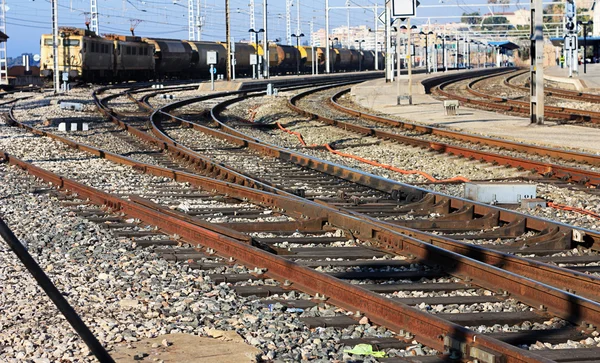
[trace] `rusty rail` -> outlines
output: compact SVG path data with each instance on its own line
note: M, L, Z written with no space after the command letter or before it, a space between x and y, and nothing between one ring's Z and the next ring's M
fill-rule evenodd
M467 91L473 95L482 98L483 100L476 99L460 96L444 90L444 87L456 81L448 81L436 87L435 92L440 94L448 98L455 99L466 104L472 104L483 108L506 112L511 112L519 114L530 114L529 102L514 100L502 97L492 96L474 89L473 85L485 79L485 77L478 77L471 81L467 86ZM547 117L561 121L590 122L593 123L600 123L600 112L582 110L570 108L551 106L546 105L544 113Z
M473 332L421 312L408 311L406 306L329 277L325 277L315 272L252 247L247 243L199 225L190 221L181 221L176 216L163 214L159 210L133 201L127 201L64 178L21 161L9 155L1 154L4 159L61 188L69 190L100 205L104 205L158 226L168 232L180 235L194 243L205 245L232 256L252 266L266 267L271 276L288 279L307 292L319 292L334 297L332 301L351 310L364 311L374 321L394 329L407 329L415 333L418 340L439 350L449 348L444 342L444 337L465 344L464 349L467 356L478 349L487 349L504 354L507 362L547 361L530 352L519 350L515 352L514 347L479 335L476 340ZM71 146L117 162L132 166L136 170L184 181L207 190L213 190L239 198L245 198L259 204L285 210L287 214L321 219L331 224L355 231L357 237L370 241L379 246L398 251L443 267L451 274L472 277L472 281L476 284L506 291L522 301L535 306L542 304L551 312L570 321L598 324L600 320L600 305L576 296L442 249L376 224L369 220L355 216L303 199L272 194L233 184L136 162L131 163L130 159L91 147L71 142Z
M395 330L407 330L415 335L415 339L439 351L456 350L469 357L485 353L501 358L506 362L550 362L532 352L520 349L495 339L480 335L465 328L374 293L271 254L242 241L207 229L202 226L166 213L162 207L151 208L134 200L128 201L60 176L30 164L4 153L0 153L1 158L54 185L60 189L68 190L99 205L104 205L155 226L168 233L177 234L192 244L213 248L221 254L233 257L248 266L266 268L267 275L281 281L289 280L295 288L313 294L317 292L330 297L329 301L344 308L363 312L374 322ZM580 319L596 324L600 321L600 305L481 263L431 246L425 246L426 260L452 267L452 274L473 276L473 283L491 286L513 293L526 303L533 304L544 303L550 312L559 309L560 315L572 321ZM243 189L254 195L257 191L219 181L210 181L211 186L221 185L218 189L228 190L229 195L239 196L239 191ZM371 231L386 238L387 243L394 243L395 237L408 239L391 231L376 228ZM267 199L283 198L275 195L263 195ZM345 219L354 219L348 216L340 216ZM307 202L302 201L302 210Z
M331 87L326 86L321 88L304 92L292 97L288 102L288 106L297 113L332 126L351 131L367 136L372 136L432 150L439 152L487 162L496 165L506 165L511 167L533 171L545 177L551 177L557 179L594 186L600 185L600 173L580 169L519 158L454 145L445 143L427 140L415 137L396 134L329 118L299 108L296 104L298 100L312 93L326 89ZM402 126L408 129L411 124L399 122L370 115L367 117L362 113L344 108L332 101L336 108L355 116L396 126ZM427 127L421 127L420 130L427 130ZM475 140L479 137L474 137L470 140ZM600 157L595 158L600 161Z
M347 113L354 116L379 123L404 129L411 130L424 134L429 134L477 144L479 144L511 150L563 159L569 161L575 161L600 166L600 155L591 154L540 146L476 135L429 126L421 125L403 121L400 121L355 110L344 106L336 102L339 98L350 91L350 89L346 89L332 96L330 100L333 107L340 111Z
M583 101L594 103L600 103L600 95L588 93L557 88L553 87L549 87L545 86L544 91L546 96ZM521 90L528 93L531 90L527 87L515 84L511 82L513 79L528 72L524 71L511 76L505 78L503 82L505 86Z
M466 244L447 238L409 228L394 226L372 219L373 223L382 224L389 228L438 246L500 266L532 278L540 278L547 283L563 288L570 285L574 277L573 271L563 269L559 272L553 271L553 267L548 270L548 265L524 259L519 259L509 255ZM261 142L249 137L241 140L237 135L245 135L237 131L235 135L229 135L222 132L193 123L171 115L175 119L202 132L218 137L234 144L251 148L269 156L278 157L307 167L352 181L356 181L375 189L392 193L398 190L398 185L407 186L403 184L394 182L364 173L357 173L334 164L311 158L304 155ZM500 210L499 218L513 224L521 218L526 228L539 231L549 229L549 222L510 211ZM447 201L456 209L474 206L477 214L483 216L500 209L498 208L433 193L435 204ZM577 291L589 297L589 288L594 287L597 281L590 281L589 275L575 273L584 280L576 283ZM157 132L157 136L162 137L165 142L171 139L168 136ZM346 213L352 214L368 220L365 216L340 209ZM597 240L598 235L592 232L588 237ZM178 107L179 103L177 102L165 107L170 108ZM232 130L229 126L222 124L222 130ZM213 107L213 118L220 123L217 117ZM234 101L225 101L223 104L229 104ZM191 155L198 155L190 150ZM415 188L419 193L424 191ZM221 108L222 104L214 106ZM190 99L182 102L189 103Z

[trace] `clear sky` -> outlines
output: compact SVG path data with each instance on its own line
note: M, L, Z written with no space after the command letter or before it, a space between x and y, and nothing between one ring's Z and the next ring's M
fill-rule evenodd
M128 34L132 19L142 20L136 28L136 35L168 38L187 39L187 8L188 0L98 0L99 6L100 33ZM40 35L51 32L51 5L49 0L6 0L8 8L7 16L8 56L17 56L24 52L39 53ZM490 12L485 0L419 0L423 6L418 9L418 17L413 23L420 24L428 21L441 23L457 21L463 12L479 11L483 13ZM201 40L223 40L225 36L224 25L225 21L224 0L200 0L204 24ZM59 26L68 26L85 27L86 12L89 13L89 0L59 0ZM330 0L330 6L345 6L347 1L352 6L365 7L349 10L351 26L365 25L374 27L374 16L372 8L377 3L383 9L384 0ZM325 0L300 0L301 17L301 31L308 35L310 31L309 22L314 20L314 30L325 27ZM232 27L232 35L236 40L247 39L249 25L248 0L230 0ZM281 38L285 42L286 34L285 0L268 0L269 39ZM331 10L331 27L347 24L347 9ZM507 8L496 6L494 11L506 11L529 5L529 1L521 0L512 0L513 5ZM262 0L255 0L257 27L262 27ZM298 0L294 0L292 11L292 32L296 31L296 4Z

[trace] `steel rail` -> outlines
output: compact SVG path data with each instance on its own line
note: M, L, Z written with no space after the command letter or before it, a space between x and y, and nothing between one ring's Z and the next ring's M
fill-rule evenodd
M514 157L455 145L446 143L428 140L412 136L406 136L337 120L319 115L296 106L298 100L310 94L331 87L324 87L316 90L311 90L294 96L289 100L288 105L291 109L300 114L310 118L341 129L348 130L367 136L371 136L386 140L391 140L410 145L424 148L439 152L482 161L496 165L503 165L531 171L546 177L583 184L590 186L600 186L600 173L581 169Z
M337 100L351 90L345 89L336 94L331 97L330 101L334 108L338 110L354 116L386 125L414 131L424 134L429 134L477 144L500 148L566 160L573 161L600 166L600 155L591 154L553 148L499 139L471 134L430 126L411 123L371 114L349 108L340 104Z
M476 105L484 108L507 112L513 112L519 114L529 114L529 102L514 100L502 97L492 96L476 90L471 86L481 81L486 77L478 77L473 80L467 85L466 90L473 95L484 100L480 100L462 96L443 90L446 86L459 80L448 81L441 84L436 87L434 92L451 99L455 99L466 104ZM556 119L560 121L570 121L583 122L600 123L600 112L588 111L570 108L551 106L545 105L545 115L549 118Z
M570 108L545 105L544 108L544 112L545 116L559 120L583 122L600 123L600 112ZM506 103L516 107L517 112L525 114L530 114L530 106L529 102L515 100L507 98L492 96L474 89L475 84L482 81L484 79L475 79L467 84L467 91L473 95L499 103Z
M42 169L4 153L0 153L1 158L54 185L58 188L70 191L99 205L107 206L130 217L139 219L168 233L177 234L192 244L212 248L222 254L233 257L250 267L267 268L267 275L280 281L289 280L294 288L313 294L318 292L329 297L330 302L349 310L363 312L374 322L395 330L407 330L414 334L417 341L440 351L457 351L464 354L463 358L487 356L489 363L501 358L506 362L551 362L551 360L538 356L535 352L524 350L498 340L478 334L470 330L409 306L316 271L269 253L242 241L207 229L189 220L182 220L159 209L149 207L134 200L128 201ZM429 261L444 262L445 266L452 266L452 274L472 276L474 284L479 284L489 278L494 280L493 289L506 287L527 304L543 302L551 312L557 307L561 316L565 316L571 321L580 319L597 324L600 320L600 305L581 298L461 256L429 246L424 246ZM202 179L202 187L208 187L235 196L264 194L258 199L265 201L287 198L219 181ZM407 240L406 236L398 235L391 231L375 228L374 232L386 237L389 244L395 236ZM303 200L288 200L291 208L295 203L305 213L310 203ZM110 153L96 149L97 154L106 155ZM340 220L354 218L340 215ZM148 168L157 168L150 165L143 165ZM536 300L543 295L545 300ZM313 205L317 208L324 209L319 205ZM329 209L329 213L337 213ZM112 155L116 158L126 158Z
M338 208L338 210L370 220L370 221L426 242L464 255L473 257L534 279L540 279L546 283L561 288L575 289L578 293L596 300L600 299L600 291L596 294L599 281L595 278L585 274L537 262L463 243L452 239L413 229L389 224L363 215ZM271 145L267 148L265 143L249 137L241 140L235 135L227 135L216 130L199 125L171 115L172 118L205 133L221 138L234 144L252 148L266 155L290 161L303 166L367 186L377 190L393 193L398 188L398 184L405 185L365 173L346 168ZM457 198L452 198L444 195L432 193L435 204L447 201L458 209L474 205L479 216L489 214L492 207ZM505 219L508 223L516 221L516 215L526 218L525 224L530 228L540 231L548 229L548 222L503 209L500 213L500 218ZM177 107L181 103L188 103L192 100L187 100L171 104L160 109L155 112L155 118L164 108ZM407 245L403 245L403 251L411 254L415 251L410 250ZM168 136L161 133L157 133L164 141L169 140ZM598 235L590 231L596 240ZM200 156L196 153L191 151L191 155Z
M544 89L546 96L583 101L594 103L600 103L600 95L582 92L563 89L552 87L545 86ZM524 71L510 76L505 78L503 82L505 86L520 90L529 93L529 88L524 86L518 85L510 81L514 80L517 77L522 75L529 71Z
M323 218L330 223L345 228L357 228L356 233L361 239L372 240L376 245L405 249L404 245L412 245L412 256L431 261L451 269L448 273L470 276L476 284L492 285L494 290L503 289L529 304L543 304L552 312L557 311L557 316L567 316L570 321L597 323L600 317L597 311L600 307L595 303L550 287L435 247L364 220L304 199L271 194L224 182L136 162L124 157L70 141L73 147L132 166L136 170L168 177L187 182L207 190L213 190L239 198L246 198L262 205L283 209L288 213L300 214L313 218ZM299 277L292 263L285 261L282 266L268 265L269 271L276 275L287 276L292 265L294 272L290 280L309 289L318 287L342 306L367 312L374 322L383 321L384 325L394 328L403 327L412 331L419 330L419 337L423 336L423 342L431 341L433 347L444 347L443 339L431 332L434 328L429 322L416 324L421 316L414 317L397 309L399 305L403 310L405 305L397 303L384 307L373 305L382 299L385 304L391 301L372 293L362 294L363 290L351 285L347 291L336 286L341 282L336 280L321 282L316 280L314 275ZM5 159L62 188L68 189L99 204L131 214L130 208L137 210L137 217L151 224L155 224L167 231L198 240L205 245L207 238L205 229L187 221L193 230L188 232L182 228L183 222L176 221L161 214L151 214L147 208L140 212L140 206L131 206L129 201L105 194L93 193L90 187L77 184L36 167L20 163L8 155L4 155ZM499 347L486 345L486 337L476 337L451 324L451 330L444 330L441 337L458 338L458 342L466 341L469 349L475 349L470 344L507 354L507 361L537 361L535 354L522 358L512 356L514 348L503 343ZM214 247L218 250L239 253L238 258L243 261L251 258L252 251L240 248L239 242L233 246L225 243L227 239L220 237ZM442 328L435 324L436 333ZM248 243L242 243L241 247L247 247ZM459 338L450 332L458 332ZM422 313L429 319L430 314ZM261 257L273 257L268 254ZM197 228L204 229L200 233Z

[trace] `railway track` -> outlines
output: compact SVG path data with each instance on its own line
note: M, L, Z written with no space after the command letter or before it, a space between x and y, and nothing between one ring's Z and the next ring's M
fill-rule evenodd
M600 95L576 91L574 91L553 87L544 86L545 96L582 101L593 103L600 103ZM528 94L530 92L530 88L527 85L526 81L524 86L522 82L517 82L517 78L522 76L528 73L527 71L523 71L509 76L504 79L503 84L508 87L520 90Z
M472 213L465 204L450 207L454 213L442 214L439 221L424 217L459 200L453 201L427 193L420 198L408 190L397 189L399 183L389 183L386 193L380 193L386 190L385 182L374 177L370 184L367 179L373 177L359 173L355 175L349 170L333 171L340 166L330 165L314 166L317 162L295 152L276 150L256 142L225 134L214 129L176 118L185 128L178 128L176 123L163 124L160 120L153 131L184 160L202 160L204 156L193 150L193 144L188 148L181 147L181 142L191 142L182 133L194 133L198 131L214 137L203 136L194 142L202 145L202 151L209 150L216 159L199 162L205 169L241 184L251 185L281 193L282 188L286 194L298 194L328 203L351 213L379 218L388 226L392 225L397 230L466 255L482 255L481 250L459 243L451 238L464 238L466 229L479 231L483 228L478 223L488 220L490 211L477 211L473 216L473 222L466 222L467 227L461 227L462 222L456 222ZM553 254L560 253L561 249L543 249L566 235L561 232L557 234L544 226L538 229L535 241L546 241L537 246L539 256L535 258L551 262ZM517 223L514 219L515 223L499 222L504 228L497 229L492 227L490 233L480 233L481 239L508 239L515 224L527 225L524 232L515 232L519 235L531 233L531 227L537 222L521 220ZM505 252L534 254L536 247L526 250L527 243L517 244L513 246L496 247ZM483 260L490 261L500 258L503 265L509 266L507 254L487 251ZM443 237L425 232L429 229L444 230L449 234ZM572 261L583 260L596 260L595 253L589 255L574 257ZM164 131L177 133L182 139L172 140ZM402 220L402 215L409 216L413 214L420 220ZM347 180L354 180L359 184L352 188L347 184ZM227 164L233 160L236 164L234 170ZM335 187L341 185L345 190L341 194ZM283 177L278 171L285 170L289 173ZM469 236L477 240L477 232ZM288 163L273 160L274 156ZM320 198L315 195L317 191L323 194ZM422 192L417 187L412 192ZM298 168L298 164L310 168ZM585 270L585 266L574 268ZM592 261L589 268L594 269ZM264 168L257 165L269 165ZM296 176L296 181L289 181ZM562 262L569 262L567 257Z
M200 249L171 253L177 258L200 258L200 254L229 258L257 270L246 276L221 275L216 277L232 283L238 279L258 281L266 277L278 280L280 284L268 283L251 287L239 286L240 293L280 294L295 289L326 299L361 318L363 314L372 321L402 333L400 343L380 340L365 334L360 341L378 344L407 344L414 339L450 358L475 359L485 362L502 360L507 362L562 361L567 357L590 361L596 357L597 349L528 351L513 345L542 340L549 345L567 340L591 337L592 331L577 325L583 322L596 325L600 307L595 303L499 269L421 242L392 230L316 202L296 197L269 193L221 181L142 163L93 148L77 145L78 150L86 150L96 156L62 148L44 137L30 142L37 150L40 156L28 156L32 162L61 173L63 177L4 153L3 159L26 170L36 176L95 204L107 207L189 242ZM314 327L356 325L356 321L343 314L333 317L306 316L305 324ZM153 229L130 224L113 227L129 229L127 236L140 239L144 234L157 241L164 239ZM407 260L390 258L392 251L414 243ZM284 306L310 306L315 301L277 301ZM62 156L51 162L46 161L41 150ZM90 172L90 162L104 174L100 176ZM470 312L461 313L455 305L469 305ZM249 211L239 215L227 215L225 210ZM347 240L345 247L322 247ZM504 331L500 322L512 327L515 332ZM115 195L114 185L128 186ZM84 168L73 168L72 160L77 160ZM257 232L273 234L266 237L251 236ZM497 306L499 311L487 313L489 306ZM91 211L101 218L105 212ZM166 175L181 183L167 180ZM327 231L339 236L326 236ZM306 235L298 238L298 231Z
M513 113L521 115L529 115L529 102L517 100L505 97L494 96L476 89L474 85L488 79L488 76L481 77L477 77L467 83L465 90L468 95L460 95L461 92L455 90L451 91L445 90L458 80L451 80L444 82L433 88L432 94L452 99L456 99L465 104L473 105L485 109ZM585 123L597 124L600 123L600 112L563 107L545 105L544 111L545 116L558 122ZM560 92L556 94L566 94Z
M598 180L597 168L600 164L600 156L593 154L563 149L552 148L529 144L464 133L436 127L417 124L404 121L399 121L379 115L370 114L365 110L359 110L352 108L357 106L342 104L341 99L350 92L348 88L334 94L329 101L332 107L346 115L353 116L359 120L348 119L365 128L356 127L362 134L369 132L367 128L388 131L382 134L386 136L390 133L397 133L401 136L412 136L415 140L399 138L399 140L407 140L407 143L425 147L442 152L457 154L467 158L534 171L544 178L555 179L557 184L561 182L569 181L579 184L587 184L594 188L597 182L590 183L589 175ZM464 148L457 152L452 149L458 142ZM576 176L578 168L583 174ZM593 188L587 192L596 192ZM331 118L325 122L332 123ZM336 123L341 126L346 124Z

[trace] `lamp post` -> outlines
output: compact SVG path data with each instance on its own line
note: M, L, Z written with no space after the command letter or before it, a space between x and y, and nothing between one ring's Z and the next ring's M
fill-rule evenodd
M466 70L467 68L468 55L467 48L468 41L465 36L465 38L460 38L460 40L464 40L465 41L463 51L463 65Z
M471 68L471 43L474 41L472 40L469 41L465 40L466 41L467 53L467 69Z
M578 24L583 26L584 46L583 53L584 73L585 75L587 68L586 70L587 60L587 27L591 25L593 25L593 21L589 20L591 21L578 21Z
M362 43L366 42L364 41L366 40L355 40L356 44L357 42L359 46L359 72L362 71Z
M463 39L462 38L458 38L458 34L457 33L456 44L456 65L457 71L459 68L459 62L460 48L459 41Z
M339 38L337 37L333 38L329 38L330 44L331 42L331 50L334 50L334 40L335 42L339 41ZM332 61L330 60L331 64L331 72L335 72L334 67L335 63L335 59ZM327 54L331 53L330 52L328 49ZM330 58L331 57L327 57L327 59L330 59Z
M478 41L476 41L477 49L477 68L481 68L481 64L480 63L481 59L480 54L480 46L482 44Z
M432 35L433 33L434 32L430 31L426 33L422 31L418 34L422 35L426 35L425 36L426 43L425 48L426 73L430 73L429 70L428 48L428 39L429 35Z
M255 62L256 62L255 66L256 72L254 76L253 74L253 79L256 78L258 78L259 71L258 52L258 40L255 44ZM259 40L258 39L258 34L262 33L265 31L262 28L257 31L252 28L248 30L250 31L248 32L256 34L255 35L255 39ZM253 69L254 71L254 66Z
M296 38L297 47L296 45L296 47L299 53L299 38L304 37L304 34L302 33L297 35L296 34L292 34L291 36ZM300 57L298 52L297 63L297 74L299 77L300 73Z
M414 25L410 26L410 18L409 18L406 25L401 25L400 28L407 31L407 43L406 41L407 49L408 71L408 101L409 105L413 105L412 98L412 48L411 44L412 30L418 28ZM398 68L397 87L397 104L400 105L401 103L401 97L400 72L400 68ZM397 53L399 59L399 45L397 45L396 53ZM397 39L400 39L400 33L398 28ZM400 67L400 64L397 65Z
M408 62L412 64L412 46L409 38L410 38L412 34L412 30L418 29L417 28L417 26L413 25L412 25L409 32L408 33L407 38L407 42L403 45L405 45L405 56L407 56ZM405 31L409 29L407 26L403 24L399 28Z
M438 35L437 38L442 40L442 56L443 54L442 61L445 73L447 71L446 54L446 50L445 41L450 39L448 36Z

